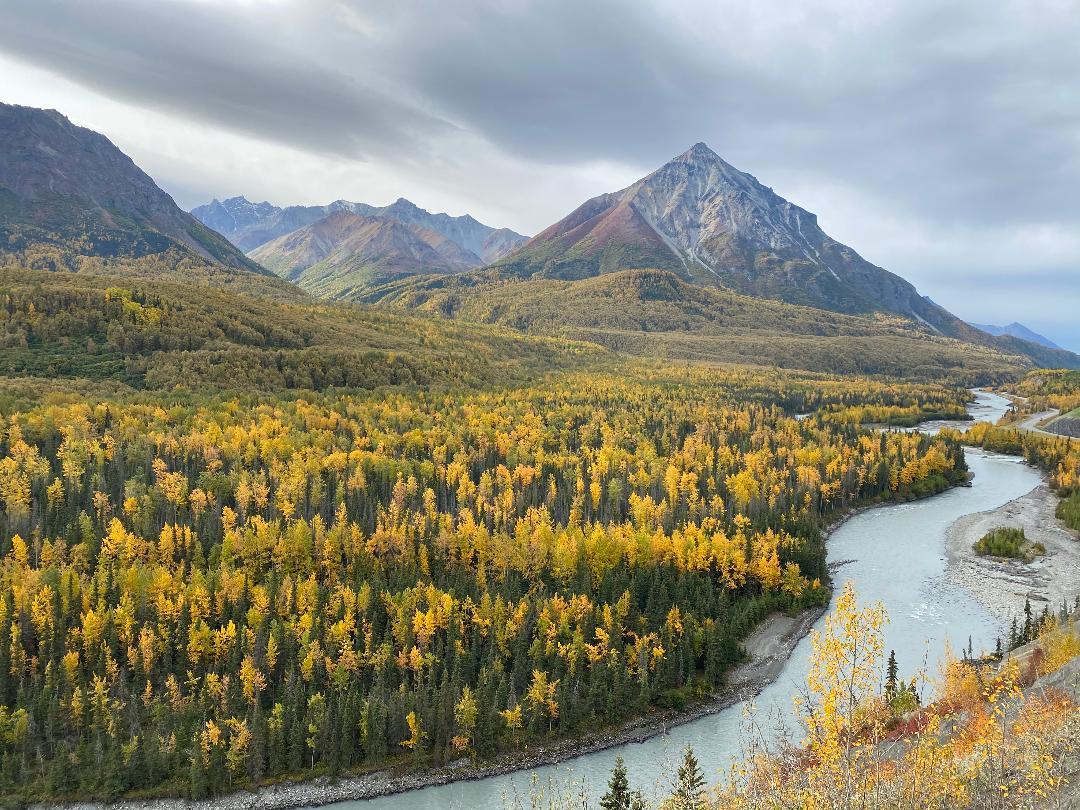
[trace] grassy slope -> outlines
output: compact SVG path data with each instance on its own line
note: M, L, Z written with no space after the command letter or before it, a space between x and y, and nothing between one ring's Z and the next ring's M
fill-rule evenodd
M373 388L385 385L488 385L530 380L546 373L613 359L600 347L520 334L495 326L472 325L363 307L328 304L301 297L286 301L211 287L95 275L8 269L0 275L0 300L8 305L0 311L0 376L58 378L125 385L140 389L222 389L264 391L288 389Z
M449 278L413 278L359 295L361 301L467 321L500 324L533 334L555 335L594 342L628 354L697 362L742 362L825 371L887 375L929 379L952 377L964 380L991 380L1016 373L1032 365L1027 357L918 331L908 321L895 317L858 317L746 296L730 291L687 284L670 273L652 270L623 271L574 282L544 279L508 283L493 272L477 272Z

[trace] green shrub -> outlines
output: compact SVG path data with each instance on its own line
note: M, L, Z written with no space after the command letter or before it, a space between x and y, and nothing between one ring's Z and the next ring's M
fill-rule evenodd
M1056 514L1068 527L1074 530L1080 531L1080 490L1073 493L1059 503Z
M985 534L974 546L974 550L981 555L1012 558L1025 558L1030 550L1024 530L1008 527L998 527Z

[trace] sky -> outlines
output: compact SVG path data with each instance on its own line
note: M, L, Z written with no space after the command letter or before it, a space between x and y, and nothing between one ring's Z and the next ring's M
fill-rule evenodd
M489 224L534 234L592 196L624 187L699 141L818 217L823 229L873 262L901 275L960 317L983 323L1021 322L1066 347L1080 351L1080 6L1071 1L805 0L797 3L756 0L486 0L5 0L0 37L0 101L58 109L77 123L105 133L185 208L237 194L282 205L324 203L341 198L383 205L403 196L432 211L467 212Z

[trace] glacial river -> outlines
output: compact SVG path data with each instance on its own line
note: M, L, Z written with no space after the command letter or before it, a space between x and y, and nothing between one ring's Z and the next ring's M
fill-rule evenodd
M828 542L828 560L838 566L833 575L837 585L853 580L861 601L882 601L891 619L884 632L886 649L895 649L903 678L922 668L935 677L947 640L956 651L968 647L969 637L976 651L992 649L1003 628L963 590L949 582L945 575L945 536L947 528L961 516L996 508L1032 490L1041 480L1039 473L1014 457L967 450L967 461L974 475L972 487L959 487L919 502L878 507L852 517L833 533ZM742 703L670 730L666 735L514 774L423 789L371 800L339 803L334 810L431 810L454 807L463 810L493 810L507 806L510 795L528 793L531 780L565 786L572 781L596 798L602 793L617 754L625 759L634 784L653 798L666 795L666 780L684 746L691 745L711 782L718 781L740 750L740 733L748 707ZM776 715L790 713L794 697L806 677L810 647L809 638L800 640L779 678L754 701L756 715L764 724ZM1009 405L1003 397L979 391L969 411L976 419L996 421ZM925 426L933 432L944 423Z

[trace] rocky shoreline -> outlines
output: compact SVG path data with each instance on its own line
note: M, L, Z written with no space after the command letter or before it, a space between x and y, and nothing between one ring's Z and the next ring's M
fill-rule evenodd
M1080 539L1055 516L1058 498L1045 482L1030 492L995 509L963 517L954 522L947 531L947 573L950 579L964 588L1006 626L1017 616L1022 622L1025 599L1031 601L1033 611L1040 614L1046 605L1054 612L1064 600L1071 604L1080 591ZM1035 558L1032 563L977 555L972 547L987 531L1000 526L1022 528L1029 541L1043 543L1047 554Z
M723 694L682 711L655 712L631 722L616 730L584 738L572 738L534 747L530 751L504 754L491 761L476 765L464 759L439 768L417 773L396 773L389 769L332 781L326 777L299 782L284 782L262 786L256 791L241 791L198 801L176 798L119 801L108 805L96 802L30 805L39 810L102 810L106 806L123 810L283 810L374 798L452 782L482 779L561 762L579 756L630 743L642 742L666 733L668 729L723 710L741 701L753 698L778 676L791 652L827 608L817 606L793 617L774 613L742 642L752 658L732 671L729 687Z

